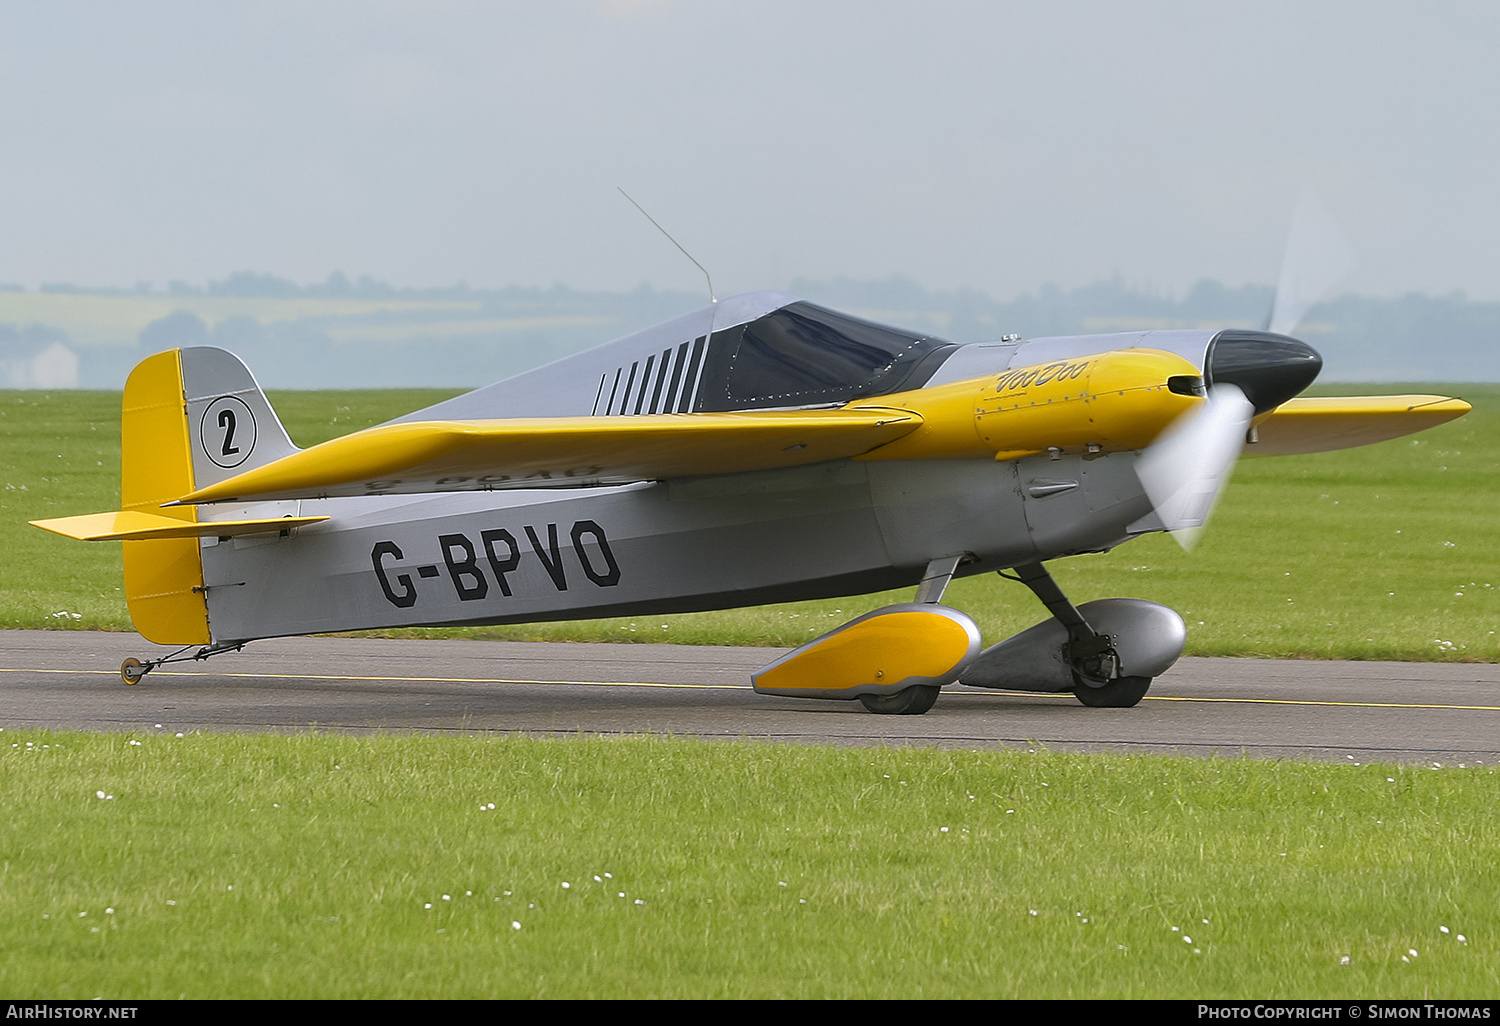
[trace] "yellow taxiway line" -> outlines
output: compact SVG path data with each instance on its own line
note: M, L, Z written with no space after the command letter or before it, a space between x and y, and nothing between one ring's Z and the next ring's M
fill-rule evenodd
M189 672L157 670L152 672L152 677L287 680L306 680L407 683L446 683L537 686L568 685L575 686L747 691L748 685L707 684L625 681L543 680L480 678L307 674L239 673ZM1368 702L1232 697L1146 695L1143 702L1217 703L1420 710L1489 711L1500 712L1500 706L1424 703ZM947 692L949 696L981 697L991 694L1033 699L1069 697L1068 693L1038 693L994 690ZM85 674L117 676L114 671L10 668L0 668L0 673Z

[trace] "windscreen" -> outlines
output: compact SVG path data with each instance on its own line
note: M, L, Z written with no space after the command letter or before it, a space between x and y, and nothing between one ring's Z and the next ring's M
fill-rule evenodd
M798 301L748 323L713 334L695 409L701 412L839 403L920 386L957 346L938 339L870 322Z

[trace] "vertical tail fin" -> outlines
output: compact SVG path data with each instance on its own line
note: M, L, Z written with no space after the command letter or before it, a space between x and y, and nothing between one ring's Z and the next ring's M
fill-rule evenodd
M244 363L224 350L202 347L161 352L139 363L126 382L122 406L122 508L197 522L194 507L161 507L197 488L297 451ZM158 644L209 644L211 637L198 538L124 541L125 593L133 622L141 635Z
M192 460L193 488L202 488L298 451L249 370L236 356L219 348L197 347L180 350L183 393Z

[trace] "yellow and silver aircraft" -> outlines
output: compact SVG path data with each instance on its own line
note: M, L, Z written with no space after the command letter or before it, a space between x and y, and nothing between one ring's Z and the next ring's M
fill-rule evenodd
M1087 706L1133 706L1184 650L1184 621L1162 604L1118 597L1073 606L1043 567L1049 559L1107 550L1146 532L1169 531L1187 544L1204 525L1241 449L1272 454L1330 450L1393 438L1462 416L1468 404L1436 396L1297 398L1322 367L1317 352L1286 335L1240 330L1155 331L958 344L840 314L780 293L753 293L728 298L682 317L346 437L298 450L243 362L219 348L189 348L153 354L132 371L123 395L121 511L34 522L73 539L124 541L125 588L134 624L146 639L181 650L121 668L128 684L164 662L212 656L267 637L416 625L493 624L681 612L914 587L913 601L870 611L760 669L752 683L763 694L860 701L875 713L925 713L946 683L1074 694ZM1051 614L1038 625L984 649L973 619L940 601L951 578L996 571L1026 584Z

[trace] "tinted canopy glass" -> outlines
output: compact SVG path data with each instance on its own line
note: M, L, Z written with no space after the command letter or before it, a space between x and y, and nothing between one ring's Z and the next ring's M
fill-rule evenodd
M858 398L887 394L923 384L956 346L941 340L859 319L798 301L748 323L713 334L696 410L709 411L846 402Z

